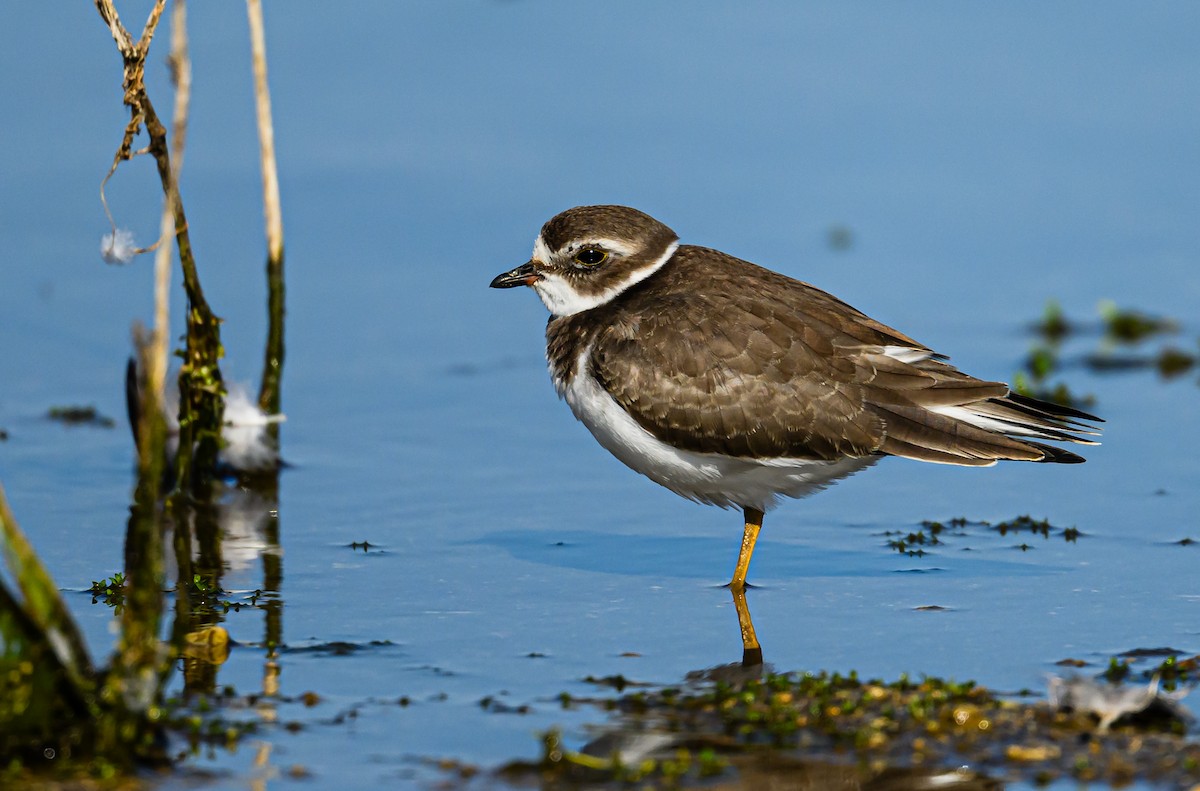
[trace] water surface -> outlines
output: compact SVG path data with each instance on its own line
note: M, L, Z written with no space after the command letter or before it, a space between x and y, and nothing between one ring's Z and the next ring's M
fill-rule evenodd
M283 562L280 720L230 752L197 755L187 765L239 788L266 774L310 788L433 782L445 776L424 759L447 757L486 767L539 751L536 733L557 724L577 746L598 712L561 710L555 696L595 692L582 678L614 674L662 684L741 657L737 621L726 589L739 538L739 514L690 504L630 473L599 448L553 394L541 358L545 312L531 293L488 291L490 277L525 260L540 223L570 204L624 202L654 213L692 243L711 245L818 284L987 377L1009 378L1033 343L1024 329L1051 296L1084 319L1102 297L1183 320L1177 345L1196 352L1200 189L1200 51L1196 7L1186 3L885 7L782 4L357 3L349 11L299 1L266 10L287 237L289 302L283 473L277 514ZM1107 420L1105 440L1082 466L1007 465L976 471L889 460L816 496L770 513L752 570L749 602L767 660L780 670L831 669L892 678L902 672L974 679L997 690L1037 689L1067 656L1102 665L1121 650L1165 646L1198 653L1196 548L1173 543L1200 534L1196 520L1200 413L1194 372L1165 383L1149 372L1099 376L1077 365L1063 374ZM107 268L97 254L106 225L96 194L123 126L116 50L90 7L57 14L32 3L10 11L17 35L4 50L0 227L7 251L1 309L0 475L17 516L69 597L97 655L110 647L110 612L79 591L120 569L133 466L120 389L130 321L150 316L150 262ZM266 328L261 213L243 10L234 3L191 7L195 97L183 188L205 289L224 326L228 378L256 380ZM996 522L1022 513L1083 532L1078 541L1000 536L978 526L920 558L896 554L885 534L956 516ZM264 613L248 607L224 621L236 643L217 680L245 693L262 687ZM115 215L147 242L157 227L156 181L146 161L121 169L108 188ZM229 598L240 601L262 586L260 513L227 551ZM42 417L51 405L94 404L117 428L65 427ZM1101 343L1089 334L1067 348L1074 359ZM161 72L151 88L161 111L170 104ZM828 244L833 227L851 230L848 250ZM127 24L145 17L138 3L128 3Z

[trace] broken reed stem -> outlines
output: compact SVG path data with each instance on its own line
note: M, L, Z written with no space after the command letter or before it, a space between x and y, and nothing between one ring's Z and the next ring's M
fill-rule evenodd
M165 451L164 394L168 360L169 317L172 245L157 244L155 250L154 325L147 339L140 329L135 330L135 344L144 374L145 387L140 387L139 426L135 435L139 442L139 470L143 479L153 479L156 499ZM171 52L167 60L175 93L170 157L173 181L178 185L183 163L191 82L191 67L188 49L185 0L174 0L171 21ZM159 240L171 238L174 228L174 209L172 193L165 194L160 227Z
M285 311L284 262L284 242L272 117L270 101L261 0L247 0L259 137L267 247L268 313L269 326L259 398L259 407L269 414L279 414L281 406L281 383L284 354L283 324ZM273 423L267 428L273 438L278 436L278 423Z
M132 38L121 22L111 0L96 0L96 6L104 22L108 25L119 50L124 54L137 50L141 51L143 60L149 47L165 4L164 0L157 0L148 17L141 37L136 45L132 42ZM144 91L144 85L140 88Z
M175 90L170 158L172 167L172 178L177 188L182 170L185 147L191 84L191 67L188 47L185 0L174 0L171 19L171 52L168 61ZM151 351L147 373L148 388L155 394L155 400L162 406L168 354L170 269L172 247L163 244L157 249L155 259L155 317ZM174 221L173 191L165 194L160 236L166 238L173 231Z
M281 387L284 347L285 288L284 283L284 241L267 67L261 0L247 0L259 137L267 245L268 317L268 333L258 402L261 409L271 416L281 412ZM280 669L278 651L282 641L282 600L277 597L267 597L264 642L267 647L262 690L266 697L278 696ZM280 591L282 581L281 552L268 552L263 555L263 590ZM279 478L277 469L274 474L259 479L256 488L274 504L278 504ZM277 507L266 526L266 536L270 546L279 548L279 519ZM266 429L278 450L279 423L270 423Z
M114 158L114 165L133 156L132 140L143 125L149 138L145 151L154 158L167 202L173 213L174 229L188 302L186 347L184 361L180 371L180 439L176 467L176 489L188 490L205 500L216 465L223 414L223 387L218 362L222 352L219 333L219 320L212 312L203 295L190 242L187 220L173 170L164 127L146 92L144 82L145 58L166 0L157 0L137 45L122 24L111 0L95 0L96 7L113 35L124 62L124 102L130 109L130 118L121 144Z
M247 0L247 6L251 39L253 68L255 84L256 112L260 143L266 233L270 260L283 260L283 232L271 110L268 82L261 0Z
M170 274L172 246L160 245L155 254L155 323L148 342L138 333L135 341L147 379L140 415L139 479L128 521L125 546L126 606L122 612L121 639L112 664L114 671L110 677L121 686L112 691L143 712L160 699L170 662L175 659L179 643L160 644L158 640L163 612L164 552L159 503L165 453L165 427L164 392L168 354ZM171 19L171 52L167 59L175 89L170 156L172 189L165 190L160 238L169 238L175 226L175 203L184 156L191 83L191 67L188 46L185 0L174 0ZM143 743L156 734L139 723L134 727Z
M169 57L172 79L176 89L172 130L173 136L171 154L176 183L182 170L186 139L192 75L187 30L186 0L174 0L172 11L171 28L171 53Z

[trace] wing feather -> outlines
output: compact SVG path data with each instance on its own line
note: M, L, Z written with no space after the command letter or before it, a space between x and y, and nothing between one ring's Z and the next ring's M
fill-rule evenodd
M1074 462L1080 457L1026 438L1089 443L1085 435L1096 433L1091 415L1011 394L1005 383L980 380L962 373L930 349L814 287L712 250L683 246L666 268L583 317L552 320L549 334L575 338L585 331L567 326L573 321L589 323L589 373L640 425L662 441L690 451L742 457L830 460L881 453L943 463L985 467L999 459Z

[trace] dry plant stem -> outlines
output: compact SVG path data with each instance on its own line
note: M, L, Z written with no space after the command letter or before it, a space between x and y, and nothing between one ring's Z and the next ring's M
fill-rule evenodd
M176 89L172 132L173 136L171 156L176 183L182 170L186 139L192 75L187 30L186 0L174 0L172 11L171 26L172 49L169 58L173 82Z
M269 260L283 260L283 233L272 118L268 84L262 9L260 0L246 0L250 27L255 88L257 122L259 131L266 230Z
M160 292L156 296L157 351L148 352L145 344L138 345L143 364L156 381L148 390L139 435L139 479L126 533L126 607L122 610L120 640L101 690L101 698L113 716L98 721L100 742L111 747L121 744L146 758L155 751L159 726L146 714L159 701L168 666L158 638L162 611L163 560L161 518L158 503L165 429L161 405L162 382L165 377L165 297L161 265L157 279ZM130 108L130 120L112 166L133 156L132 141L143 125L150 140L145 150L154 157L173 224L190 300L201 321L188 317L188 364L199 354L210 355L212 340L202 335L197 343L195 324L217 326L199 288L189 244L186 219L171 166L165 131L146 93L144 81L145 59L166 0L156 1L137 45L125 30L110 0L96 0L97 9L111 32L123 59L124 103ZM218 430L222 413L218 390L216 404L197 404L194 397L181 396L181 422L186 414L194 415L189 424L215 419Z
M116 43L123 56L140 51L143 62L165 4L165 0L158 0L150 12L141 37L135 46L129 33L122 24L111 0L96 0L96 6L104 22L108 25ZM138 89L144 94L144 87L139 76Z
M173 181L178 185L183 163L191 82L191 67L188 49L185 0L175 0L172 7L171 28L171 53L168 60L175 89L175 97L172 128L172 142L170 155ZM150 351L146 364L148 390L153 393L159 410L162 405L167 366L169 319L169 298L171 255L172 249L168 244L158 247L155 258L155 319ZM169 192L164 199L160 238L165 238L174 230L174 207Z
M216 464L223 413L223 388L218 362L222 352L219 334L219 320L212 312L203 295L191 247L186 216L171 165L165 129L146 93L144 82L145 57L166 0L157 0L141 37L136 45L121 23L111 0L95 0L98 11L112 33L124 62L124 102L130 109L131 118L114 162L132 158L132 140L143 124L149 138L146 150L155 160L165 196L173 211L174 229L188 302L186 351L180 374L180 440L176 466L178 491L190 490L195 497L206 498Z
M163 458L165 453L164 392L168 360L169 298L172 245L158 245L155 256L155 312L154 327L148 338L139 328L135 328L134 341L145 376L137 436L139 440L139 473L144 480L161 480ZM174 181L178 185L183 163L191 82L191 67L188 49L185 0L175 0L172 7L171 28L171 53L168 60L175 92L170 159ZM164 199L159 239L170 238L174 229L174 207L169 193ZM155 485L155 499L159 495Z
M283 326L285 313L284 258L283 231L271 109L267 73L264 27L260 0L247 0L247 5L251 42L264 200L264 211L268 252L267 262L269 327L259 399L260 408L269 414L279 414L281 406L281 383L284 352ZM278 423L273 423L267 428L273 437L278 436Z

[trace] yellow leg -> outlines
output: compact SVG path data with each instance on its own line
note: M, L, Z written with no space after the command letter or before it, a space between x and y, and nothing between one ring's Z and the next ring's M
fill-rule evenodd
M763 511L747 507L744 511L745 524L743 538L735 571L729 587L735 592L743 590L746 584L746 577L755 545L761 528L764 515Z
M744 589L732 589L732 595L737 613L743 646L743 667L755 667L763 664L763 653L755 632L747 603Z

